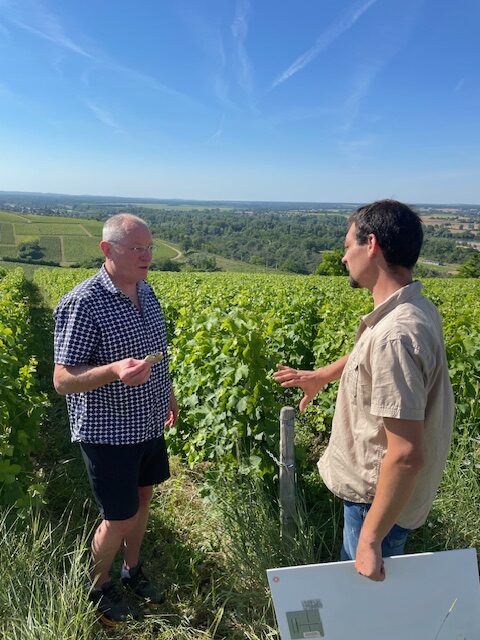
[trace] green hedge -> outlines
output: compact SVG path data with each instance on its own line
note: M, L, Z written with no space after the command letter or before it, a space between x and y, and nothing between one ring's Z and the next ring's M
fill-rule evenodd
M46 406L45 396L38 391L36 376L37 361L31 353L31 324L28 300L26 293L26 283L22 269L16 269L3 276L0 280L0 506L8 506L23 507L41 499L43 487L37 480L33 471L32 455L39 447L38 431Z

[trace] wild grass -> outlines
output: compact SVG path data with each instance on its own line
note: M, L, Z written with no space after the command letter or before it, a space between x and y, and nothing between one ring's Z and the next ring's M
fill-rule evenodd
M0 590L0 639L6 640L70 640L89 637L96 620L95 612L85 597L87 581L86 569L88 565L85 561L89 531L85 528L79 528L66 518L56 525L44 520L38 512L28 514L24 519L14 518L12 513L7 511L0 515L0 564L2 568L2 586ZM70 541L75 530L73 543Z
M417 530L413 534L409 548L412 552L444 550L472 547L476 549L480 562L480 440L477 423L471 433L463 432L454 441L441 484L430 513L426 525Z
M95 640L221 640L278 640L266 575L266 568L296 565L336 559L340 505L311 480L305 487L311 496L298 499L297 533L291 538L282 537L279 524L279 510L276 500L260 481L241 476L219 480L206 495L204 470L189 471L176 459L172 460L173 477L156 491L144 546L145 572L163 586L167 597L166 603L154 611L143 610L142 620L107 631L98 623L86 596L89 560L89 540L96 523L96 510L87 507L89 491L77 450L65 439L60 449L49 453L59 457L51 472L48 492L49 502L42 511L15 519L9 511L0 516L0 565L2 569L2 586L0 590L0 640L90 639ZM428 523L413 535L407 552L480 546L479 534L480 502L478 487L479 440L471 436L459 440L454 447ZM113 580L118 582L119 560L112 570Z

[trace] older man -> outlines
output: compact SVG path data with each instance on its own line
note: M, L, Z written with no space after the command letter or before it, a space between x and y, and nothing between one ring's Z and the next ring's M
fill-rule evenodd
M73 442L79 442L93 493L100 509L102 520L94 534L92 544L93 565L91 598L106 624L112 625L125 620L133 613L111 581L109 574L113 560L121 547L123 555L122 582L139 596L153 603L160 603L164 597L141 570L140 551L146 528L154 485L169 478L169 465L163 433L165 426L175 423L178 410L168 371L166 329L160 305L151 288L145 281L152 257L152 235L148 226L141 218L128 214L117 214L106 221L100 246L106 261L98 273L80 284L62 298L55 310L55 356L54 385L58 393L66 396Z
M299 406L302 411L326 383L341 378L329 445L319 463L320 474L331 491L344 500L343 560L354 560L357 572L379 582L385 578L382 557L402 554L408 533L425 522L441 478L448 453L453 424L454 402L449 377L440 317L434 305L421 294L421 284L412 280L412 270L418 258L423 240L423 231L419 217L407 206L397 201L383 200L360 208L350 217L343 262L349 270L351 286L368 288L372 295L375 309L361 319L353 351L332 364L313 371L301 371L280 365L275 377L284 387L298 386L305 392Z

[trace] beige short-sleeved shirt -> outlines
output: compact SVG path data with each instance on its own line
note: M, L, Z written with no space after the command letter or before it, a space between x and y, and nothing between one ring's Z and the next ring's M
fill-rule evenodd
M414 493L397 519L397 524L408 529L416 528L425 522L441 478L448 454L454 419L454 399L449 377L440 316L434 305L421 294L422 284L414 282L397 291L370 313L362 318L354 346L341 377L330 440L327 448L318 465L321 476L329 489L342 499L359 503L371 503L374 498L381 463L386 450L386 438L383 417L424 421L424 464L418 476Z

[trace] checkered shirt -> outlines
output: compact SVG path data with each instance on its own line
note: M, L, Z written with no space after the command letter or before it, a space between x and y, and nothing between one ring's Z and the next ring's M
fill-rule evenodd
M66 398L73 441L82 441L97 444L134 444L160 436L163 432L168 410L171 388L168 366L166 329L160 305L150 286L142 280L137 286L141 310L137 309L130 299L113 284L106 270L103 266L98 273L81 283L61 299L54 312L55 324L54 357L55 363L68 366L83 365L99 366L130 357L142 359L148 354L161 351L165 356L160 363L152 365L151 376L147 382L138 386L129 386L118 380L91 391L68 394Z

